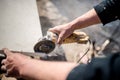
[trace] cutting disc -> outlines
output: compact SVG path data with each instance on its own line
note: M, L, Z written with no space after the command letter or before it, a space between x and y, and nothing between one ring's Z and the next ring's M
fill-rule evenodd
M53 51L55 47L55 43L50 40L41 40L43 41L39 41L34 47L34 51L37 52L42 52L47 54Z

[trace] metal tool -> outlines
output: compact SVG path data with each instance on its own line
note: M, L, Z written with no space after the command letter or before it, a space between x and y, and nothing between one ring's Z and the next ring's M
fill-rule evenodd
M55 46L55 43L50 40L46 40L48 39L44 40L46 39L39 41L36 45L35 43L34 50L36 52L43 52L47 54L54 50Z
M40 39L38 43L36 45L35 43L34 50L36 52L43 52L47 54L51 52L55 49L58 36L57 34L49 31L48 30L47 35ZM88 42L89 38L84 32L74 32L62 42L64 43L62 44L75 43L75 42L78 43L84 43Z
M56 39L57 39L57 35L51 32L49 32L48 30L47 35L42 38L40 38L39 42L35 44L34 49L35 52L43 52L47 54L51 52L54 50L56 45L55 45L55 42L52 40L52 34L56 35ZM52 34L51 33L52 33Z

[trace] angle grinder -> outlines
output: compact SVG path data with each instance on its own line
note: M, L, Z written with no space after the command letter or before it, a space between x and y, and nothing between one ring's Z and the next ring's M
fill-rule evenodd
M34 49L35 52L42 52L47 54L51 52L55 49L57 40L58 39L58 35L55 33L48 31L47 30L47 35L40 39L38 43L35 44ZM74 32L68 37L64 40L62 44L73 43L75 42L80 43L84 43L88 42L89 38L89 37L86 33L82 32L74 31L76 32Z

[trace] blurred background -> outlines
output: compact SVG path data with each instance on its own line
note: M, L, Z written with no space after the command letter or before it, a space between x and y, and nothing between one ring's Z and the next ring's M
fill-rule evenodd
M71 21L79 16L80 16L91 9L96 5L100 3L103 0L37 0L37 2L39 14L40 19L43 33L43 35L47 34L45 32L50 28L58 25L67 23L67 22ZM120 34L119 36L120 28L120 21L116 21L112 22L108 24L103 26L102 24L90 26L91 27L83 29L79 30L82 31L86 32L89 35L91 40L95 42L95 46L100 46L100 47L104 44L106 40L110 40L110 42L106 47L104 50L105 53L115 52L120 50L119 48L120 44Z

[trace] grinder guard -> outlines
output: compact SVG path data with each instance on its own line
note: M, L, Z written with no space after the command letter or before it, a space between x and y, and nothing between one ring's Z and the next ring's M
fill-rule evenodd
M34 51L37 52L42 52L47 54L54 50L55 46L55 43L50 40L41 40L43 41L39 41L34 47Z

